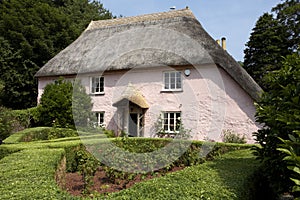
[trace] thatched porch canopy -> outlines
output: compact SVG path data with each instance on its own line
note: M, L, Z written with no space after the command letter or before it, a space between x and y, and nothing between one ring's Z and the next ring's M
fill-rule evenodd
M123 105L128 106L129 102L131 102L135 104L141 108L146 109L150 108L145 98L140 91L136 89L133 85L129 84L122 95L121 96L114 104L113 102L113 106L117 107L121 105L121 106Z

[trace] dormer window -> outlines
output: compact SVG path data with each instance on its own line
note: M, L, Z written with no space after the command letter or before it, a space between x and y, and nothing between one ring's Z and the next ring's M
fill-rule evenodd
M104 94L104 77L102 76L99 76L95 77L91 77L90 80L90 93L93 94Z
M169 72L164 72L164 86L163 91L182 91L182 79L181 72L177 71L167 71Z

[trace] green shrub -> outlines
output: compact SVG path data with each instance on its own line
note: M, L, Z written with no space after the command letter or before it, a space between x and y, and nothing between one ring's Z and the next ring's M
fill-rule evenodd
M238 143L242 144L246 143L246 139L244 135L242 136L238 135L240 134L235 133L231 130L224 130L222 133L222 141L226 143Z
M84 185L83 194L86 195L91 193L91 187L93 184L93 179L96 172L100 164L100 162L96 159L95 159L93 155L92 155L87 151L84 149L82 149L78 151L77 150L75 159L78 164L77 167L77 171L78 171L82 174L83 178Z
M292 171L290 178L294 183L293 187L292 192L294 192L294 196L300 198L300 131L295 131L293 135L289 135L289 139L285 140L281 139L283 143L284 144L278 145L281 147L276 149L286 154L284 159L287 163L287 168Z
M88 119L93 117L92 116L91 108L92 110L91 96L87 95L84 87L80 83L76 82L65 81L61 78L54 83L51 83L46 86L43 94L40 100L40 104L38 107L39 117L40 124L44 126L52 126L64 128L75 128L75 126L82 126L86 127L88 124Z
M103 132L106 136L106 137L111 138L117 137L116 136L113 130L108 130L104 129Z
M20 131L25 129L34 125L38 118L37 112L37 108L31 108L24 110L13 110L7 109L3 107L0 107L0 139L4 140L6 138L12 134L12 133Z
M15 120L13 125L14 131L15 132L17 132L23 130L27 128L36 126L38 123L39 115L37 109L37 107L32 107L34 108L30 108L23 110L12 110L12 116L13 116Z
M300 58L299 51L294 54L285 58L281 65L281 69L277 71L271 72L266 76L266 81L270 87L269 91L263 94L257 105L257 111L256 116L257 122L261 123L264 127L256 133L254 135L260 146L256 148L256 154L263 164L269 182L278 194L290 191L291 187L295 184L290 180L292 172L287 169L287 164L284 158L287 155L282 152L277 150L278 146L283 143L279 138L283 140L289 140L289 134L297 138L298 136L294 131L300 131Z
M0 139L1 141L8 137L9 137L13 130L13 126L14 119L11 113L11 110L0 106Z

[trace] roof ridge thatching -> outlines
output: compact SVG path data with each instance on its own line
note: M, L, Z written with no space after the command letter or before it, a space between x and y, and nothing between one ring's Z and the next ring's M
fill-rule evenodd
M161 20L169 18L182 17L186 17L195 18L195 17L192 12L188 7L184 9L158 13L139 15L140 16L135 16L120 18L105 20L91 21L91 22L85 31L112 26L122 25L126 24L131 24L148 21L152 21Z
M260 87L244 69L205 31L190 9L179 10L131 17L91 22L88 28L75 41L49 61L36 73L35 77L43 77L73 75L80 73L92 73L117 70L126 70L134 68L144 68L162 66L173 66L202 65L212 63L216 64L225 70L254 100L258 100L262 91Z

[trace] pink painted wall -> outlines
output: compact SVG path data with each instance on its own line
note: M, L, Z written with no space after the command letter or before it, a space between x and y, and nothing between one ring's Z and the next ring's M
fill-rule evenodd
M249 143L254 143L252 132L256 131L258 127L254 122L255 107L251 98L224 70L219 68L215 65L203 65L195 67L176 68L182 72L183 82L183 92L163 92L163 71L173 71L174 69L166 66L160 67L141 69L134 69L127 71L123 71L105 72L104 77L105 86L104 95L92 96L93 104L94 102L93 111L105 111L105 122L108 129L116 130L116 113L117 109L111 105L118 100L128 85L130 83L143 94L150 107L145 114L145 118L144 137L155 137L155 124L159 118L161 111L181 111L181 116L184 127L190 130L193 137L192 139L198 140L209 139L217 141L221 141L220 133L225 130L230 130L242 135L245 135ZM90 84L89 77L94 76L99 74L88 74L76 77L81 80L87 91L90 91ZM51 79L45 79L39 78L39 97L40 97L46 84L52 81ZM183 75L186 68L191 69L191 74L188 76Z

